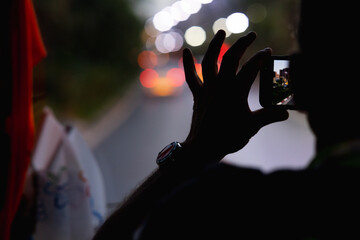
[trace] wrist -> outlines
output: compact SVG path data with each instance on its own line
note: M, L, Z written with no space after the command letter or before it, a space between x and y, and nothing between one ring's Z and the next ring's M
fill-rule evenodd
M183 150L183 156L189 159L195 163L193 164L200 165L205 165L209 163L214 163L218 162L223 159L223 158L226 154L222 153L219 150L216 146L212 146L209 144L205 144L193 141L192 141L187 140L181 143Z
M156 161L160 169L165 169L167 170L172 169L190 172L196 171L205 167L206 165L219 162L226 154L220 154L217 149L208 145L204 144L199 144L195 142L186 141L181 143L177 142L173 142L168 145L162 150L159 153Z

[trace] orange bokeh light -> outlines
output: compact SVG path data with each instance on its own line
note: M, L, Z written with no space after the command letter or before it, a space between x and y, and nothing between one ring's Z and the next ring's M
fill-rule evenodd
M157 72L155 70L151 69L144 69L146 70L142 71L139 78L142 85L143 86L146 88L154 88L152 87L156 86L156 82L158 81L159 76Z
M203 82L203 77L201 64L197 63L196 62L195 67L196 71L201 81Z
M143 51L138 55L138 59L137 60L140 67L144 69L150 68L154 68L158 63L158 58L156 54L154 52L150 51Z
M175 88L170 85L167 78L165 77L161 77L156 81L156 85L152 88L150 90L152 94L159 97L164 97L169 96L175 93Z

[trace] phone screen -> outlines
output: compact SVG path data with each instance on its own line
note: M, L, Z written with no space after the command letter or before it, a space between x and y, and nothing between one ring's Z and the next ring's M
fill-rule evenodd
M294 106L295 104L294 100L294 96L291 79L290 76L290 61L288 60L283 59L279 60L280 59L274 59L273 66L273 74L272 97L272 105L283 105Z

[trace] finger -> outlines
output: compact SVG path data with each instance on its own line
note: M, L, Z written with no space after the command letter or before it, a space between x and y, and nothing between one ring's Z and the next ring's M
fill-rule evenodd
M202 84L202 83L198 76L196 72L194 60L194 58L190 50L191 49L185 48L183 52L183 61L185 76L186 81L194 97L198 94L201 88Z
M271 55L272 50L269 48L265 48L257 53L246 62L238 74L236 78L237 82L240 86L241 90L248 94L253 83L256 77L258 72L264 63Z
M219 30L210 43L208 48L204 56L202 63L202 69L204 80L205 85L206 83L215 79L218 72L217 63L218 57L223 43L225 38L225 31L221 30Z
M235 75L239 64L239 62L242 56L250 44L254 41L256 37L256 33L254 32L250 32L250 33L243 37L238 40L237 41L225 54L222 61L219 74L226 74Z
M253 113L255 119L254 120L257 124L258 128L257 131L263 127L269 124L281 121L288 119L289 115L289 114L285 109L273 108L262 108L264 109L260 109L254 112Z

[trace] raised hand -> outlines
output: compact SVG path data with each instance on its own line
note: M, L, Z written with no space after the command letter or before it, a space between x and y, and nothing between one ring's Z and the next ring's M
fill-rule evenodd
M194 97L194 103L191 129L186 141L182 144L188 152L203 159L208 162L219 161L226 155L237 151L244 147L252 137L264 126L271 123L288 119L288 114L286 110L270 109L262 109L252 112L249 107L248 102L249 91L264 60L271 55L271 49L267 48L258 52L238 70L240 60L246 50L256 38L256 33L252 32L241 38L225 53L219 71L217 65L217 61L221 47L225 38L225 32L220 30L215 36L209 45L202 62L203 83L196 73L193 55L189 49L185 49L183 53L183 60L186 79L188 85Z

